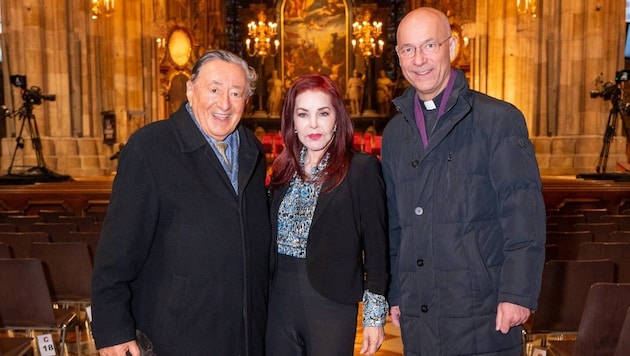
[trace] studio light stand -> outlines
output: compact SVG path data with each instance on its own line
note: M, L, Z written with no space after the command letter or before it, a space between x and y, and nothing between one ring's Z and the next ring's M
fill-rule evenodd
M582 173L575 176L578 178L603 180L626 181L630 181L630 174L617 172L615 173L607 173L606 171L610 148L614 136L616 131L616 127L620 114L623 118L628 112L628 105L622 99L623 92L619 84L630 79L630 70L623 70L616 73L616 83L608 82L603 85L601 90L591 92L591 98L601 97L605 100L611 101L611 108L609 114L606 128L604 133L602 146L596 167L596 173ZM622 122L624 133L627 139L630 138L630 131L624 121Z
M33 107L40 104L44 101L55 101L55 95L42 94L41 88L37 87L26 88L26 76L20 75L11 75L11 80L12 84L21 88L23 103L21 107L12 112L5 108L3 113L5 117L16 117L22 121L16 139L16 144L8 170L7 174L0 177L0 184L30 184L38 182L58 182L71 180L70 176L58 174L47 168L45 163L41 141L35 115L33 113ZM14 172L14 168L19 167L14 165L18 150L23 150L25 146L25 140L23 136L26 127L29 132L36 158L36 166L18 166L24 169L18 172Z

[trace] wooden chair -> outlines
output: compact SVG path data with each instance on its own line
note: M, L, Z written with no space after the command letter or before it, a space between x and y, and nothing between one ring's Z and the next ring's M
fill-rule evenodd
M579 247L582 243L594 241L594 236L592 232L588 231L547 231L546 236L546 243L549 244L558 246L558 259L575 260L577 258Z
M33 224L36 222L45 222L44 217L37 215L9 215L7 218L9 222L15 225L20 232L26 232L33 231Z
M73 215L73 213L67 210L51 209L42 209L37 212L37 216L38 215L43 217L45 222L58 222L60 216L69 216Z
M70 241L75 241L84 242L88 245L92 259L93 260L95 255L98 242L100 238L100 232L83 231L70 232Z
M562 215L555 215L547 216L546 220L547 224L558 224L558 231L574 231L574 225L580 223L585 223L587 218L582 214L564 214Z
M48 234L44 232L0 232L0 241L10 246L13 258L26 258L30 257L30 250L32 242L50 242Z
M592 223L599 222L602 215L609 215L610 213L608 209L604 208L582 208L580 209L576 209L575 212L576 214L580 214L584 215L587 223Z
M33 355L33 349L32 344L33 338L29 337L11 336L12 337L4 336L0 336L0 356L14 356Z
M558 259L559 249L557 245L551 244L546 244L545 247L545 262L549 261L550 260L556 260Z
M0 232L17 232L17 228L14 224L10 223L0 223Z
M11 251L11 247L7 244L3 242L0 242L0 258L13 258L12 252Z
M48 278L49 288L53 302L63 304L68 304L89 303L91 291L90 291L92 271L92 261L88 246L85 242L34 242L31 247L31 257L41 260L44 265L44 269Z
M88 203L88 207L83 211L83 216L91 216L95 217L97 221L102 222L106 216L108 204L109 202L106 200L98 200L94 201L89 199Z
M609 234L609 242L630 242L630 231L614 231Z
M619 230L617 224L613 222L588 222L586 223L578 223L573 226L575 231L591 231L593 234L594 241L605 241L609 240L611 232Z
M603 222L613 222L617 224L618 228L618 230L629 231L630 231L630 215L617 214L613 214L611 215L603 215L600 217L600 221Z
M600 282L614 282L615 264L609 260L552 260L545 263L543 270L541 290L537 309L530 317L524 326L525 342L532 341L536 335L541 335L541 345L546 346L547 337L551 335L566 334L576 334L584 306L591 285Z
M580 245L577 260L583 260L606 259L613 261L616 265L616 275L615 282L620 283L630 283L630 243L597 242L587 242Z
M562 203L558 204L558 208L562 214L575 214L576 210L581 209L594 209L601 208L601 204L600 199L594 198L565 198Z
M17 215L23 215L23 212L19 210L0 210L0 223L6 223L11 222L8 220L8 216Z
M74 223L68 222L35 222L32 227L32 231L39 231L48 233L51 242L62 242L66 240L65 237L69 235L71 231L77 231L77 227Z
M614 354L630 302L630 284L602 283L596 283L590 288L575 340L566 340L550 341L550 348L554 355L563 356L609 356Z
M61 222L72 223L76 225L77 231L96 232L100 232L102 226L102 222L98 221L95 216L63 216L58 220Z
M616 346L614 356L625 356L630 355L630 308L627 308L626 315L619 335L618 342Z
M40 260L29 258L25 259L17 258L13 259L0 259L0 329L14 331L26 331L28 336L34 336L35 331L55 331L60 333L59 344L59 354L64 355L68 327L75 326L77 350L80 346L80 340L76 313L71 309L54 309L47 282L45 276L43 264Z
M546 216L548 217L554 215L561 215L560 212L561 211L557 208L547 208L546 211Z

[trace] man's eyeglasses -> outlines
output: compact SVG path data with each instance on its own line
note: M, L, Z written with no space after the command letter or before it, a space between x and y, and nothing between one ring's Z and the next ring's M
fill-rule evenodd
M449 35L444 41L440 42L429 42L421 45L417 47L413 46L408 46L396 47L396 50L400 58L410 58L416 56L416 50L419 49L422 54L426 56L433 55L437 53L442 45L453 37Z

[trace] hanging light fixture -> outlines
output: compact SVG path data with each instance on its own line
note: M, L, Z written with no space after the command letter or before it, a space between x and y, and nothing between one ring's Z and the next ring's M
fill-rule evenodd
M255 56L260 57L263 62L265 57L270 56L276 56L279 45L279 41L275 40L271 42L277 35L277 23L270 21L266 23L266 16L263 10L258 13L258 21L251 21L248 25L248 37L246 40L246 46L247 54L251 57Z
M523 14L529 14L533 17L537 17L537 9L536 0L516 0L516 4L518 13Z
M265 58L269 56L273 57L277 54L280 42L276 39L274 39L277 35L277 23L272 21L266 22L267 18L264 9L258 11L258 21L251 21L248 25L248 37L245 42L247 55L251 57L259 57L259 73L261 78L265 78L264 65ZM268 113L264 110L263 101L263 89L258 89L258 110L254 112L253 117L267 117Z
M364 20L360 22L358 21L353 23L353 36L356 38L351 41L353 48L365 58L376 57L380 57L383 52L384 41L378 39L382 32L382 22L376 21L370 22L370 13L366 11L364 15Z
M107 17L112 15L114 11L114 0L91 0L91 18L96 19L100 17Z

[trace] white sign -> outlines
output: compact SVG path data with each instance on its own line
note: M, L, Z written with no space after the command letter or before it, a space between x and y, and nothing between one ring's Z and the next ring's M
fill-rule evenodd
M56 352L52 336L51 334L44 334L42 335L38 335L37 338L38 348L41 356L56 356Z

